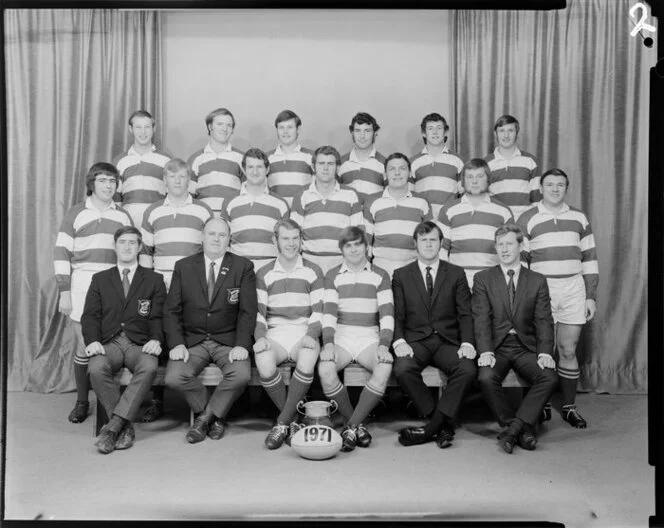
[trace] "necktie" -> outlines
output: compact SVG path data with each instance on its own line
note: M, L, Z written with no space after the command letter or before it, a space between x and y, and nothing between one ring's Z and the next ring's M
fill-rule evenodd
M211 262L210 264L208 278L208 292L209 302L211 303L212 301L215 283L215 269L214 271L215 262Z
M431 266L427 266L426 269L426 286L429 296L430 301L432 296L433 290L433 278L431 272Z
M128 278L129 272L130 271L127 267L122 270L123 279L122 277L122 282L124 294L125 298L127 298L130 286L130 282Z
M515 271L512 269L508 269L507 273L509 277L508 288L509 303L510 311L513 311L515 296L515 288L514 279Z

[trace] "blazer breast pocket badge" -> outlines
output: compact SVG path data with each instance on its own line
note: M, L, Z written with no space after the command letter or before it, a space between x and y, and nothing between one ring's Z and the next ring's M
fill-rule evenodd
M138 314L141 316L147 316L150 314L151 300L147 299L138 299Z
M231 304L236 304L239 302L239 298L240 288L230 288L228 289L227 290L227 295L228 303Z

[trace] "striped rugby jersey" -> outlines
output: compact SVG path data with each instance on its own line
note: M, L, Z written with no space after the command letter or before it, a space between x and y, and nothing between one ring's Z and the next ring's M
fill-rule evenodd
M278 259L267 264L256 272L256 280L258 307L254 339L265 337L268 329L284 325L293 325L308 326L307 335L317 340L321 336L324 287L324 278L319 266L299 256L295 268L289 271L285 270Z
M586 288L586 298L596 300L599 277L599 273L595 242L590 223L584 213L578 209L564 204L562 210L556 214L549 211L541 201L525 212L518 218L518 223L524 231L523 255L533 271L537 271L548 278L566 278L582 274Z
M280 197L285 199L289 207L291 206L295 195L300 191L308 187L311 183L313 174L312 163L312 158L313 152L298 145L293 153L287 154L283 151L280 144L276 149L268 153L269 166L267 178L268 185L271 192Z
M364 161L360 161L357 156L354 147L350 152L342 156L338 174L339 182L355 190L362 204L370 198L382 192L386 184L384 165L385 157L373 149L368 160Z
M323 312L323 326L322 333L324 345L333 343L337 325L342 325L379 329L379 338L380 344L389 347L392 341L394 330L394 302L389 276L386 271L368 262L360 272L352 272L345 262L329 271L325 277L325 288Z
M540 187L540 177L537 162L533 155L516 148L514 155L510 158L506 158L501 155L497 147L493 153L485 158L491 171L491 183L488 191L511 209L513 215L516 219L520 214L542 198Z
M421 152L411 158L411 179L413 183L412 189L428 201L432 208L432 213L435 218L446 201L456 198L459 188L459 176L464 164L460 158L445 147L441 153L435 157L429 154L426 145Z

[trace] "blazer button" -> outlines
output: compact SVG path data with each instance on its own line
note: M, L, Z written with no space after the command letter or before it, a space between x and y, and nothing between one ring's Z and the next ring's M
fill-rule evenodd
M207 313L207 317L210 317L212 315L209 313Z
M121 326L124 327L125 325L124 321L123 323L122 321Z

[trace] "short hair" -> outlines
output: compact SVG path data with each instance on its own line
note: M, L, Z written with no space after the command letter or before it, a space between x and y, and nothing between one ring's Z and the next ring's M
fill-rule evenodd
M387 168L388 162L394 159L402 159L406 161L409 171L411 168L411 163L408 157L404 154L400 152L395 152L387 157L385 160L384 165L384 166L387 171Z
M315 166L318 156L323 155L333 155L335 158L337 167L341 165L341 157L339 153L336 148L332 146L327 145L325 146L321 146L316 149L312 157L312 166Z
M295 221L289 218L282 218L275 223L273 230L273 234L276 240L278 237L280 228L284 227L282 228L289 230L297 230L301 238L302 235L302 229L300 225Z
M566 188L570 187L569 186L569 178L567 174L562 170L558 168L552 168L544 173L541 177L540 180L540 185L542 185L543 187L544 179L548 176L561 176L565 178L566 182Z
M115 231L114 236L114 243L116 243L118 239L122 236L126 234L133 234L137 235L138 243L141 244L142 242L142 235L140 230L134 226L130 225L125 226L121 227Z
M210 127L215 117L221 115L226 115L231 117L233 129L235 128L235 119L232 113L227 108L218 108L212 111L206 116L205 121L208 134L210 133Z
M379 131L380 127L375 118L369 114L364 112L358 112L352 119L349 126L349 130L352 134L355 124L368 124L372 126L374 134Z
M464 164L461 171L460 180L465 189L464 181L465 179L465 175L468 170L483 169L487 177L488 182L489 186L492 182L492 174L490 168L488 164L484 159L480 158L473 158Z
M94 184L95 180L98 175L105 175L114 177L117 185L119 184L120 176L118 169L113 164L105 162L97 162L91 166L85 178L86 186L86 196L91 196L94 191Z
M413 238L416 243L419 236L428 234L434 231L437 231L440 240L442 241L443 237L442 231L438 225L434 222L430 220L426 220L418 224L415 228L413 234Z
M447 122L441 114L437 113L432 113L425 115L421 122L421 132L423 135L426 131L426 127L428 123L433 122L437 122L442 121L445 133L449 132L449 127Z
M296 127L300 127L302 124L301 118L294 112L291 110L287 109L282 111L276 116L275 123L275 128L277 128L279 123L287 121L294 119L296 124Z
M522 228L517 224L513 222L507 222L496 229L494 236L494 241L497 242L498 238L506 235L510 233L515 233L518 242L522 243L524 238L524 234Z
M259 159L263 161L266 169L269 168L269 161L268 157L261 149L257 148L251 148L246 151L242 159L241 165L243 169L246 169L246 162L247 158Z
M213 221L218 220L222 221L226 226L228 230L229 235L230 233L230 225L227 219L222 216L211 216L205 221L201 232L204 232L206 227L209 223Z
M162 177L165 178L169 174L176 174L182 171L186 172L187 176L191 178L191 173L189 167L185 161L179 158L173 158L168 161L164 166L162 172Z
M368 239L366 232L364 228L359 226L348 226L342 230L339 239L339 249L342 250L344 246L348 243L356 241L361 241L367 248L369 244Z
M515 117L507 114L506 114L499 117L496 121L493 128L494 132L500 127L510 124L515 124L516 133L518 134L520 129L519 122Z
M133 122L134 118L139 117L146 117L150 119L151 119L153 127L155 124L155 120L153 116L148 112L144 110L135 110L130 116L128 122L129 126L133 126L132 122Z

